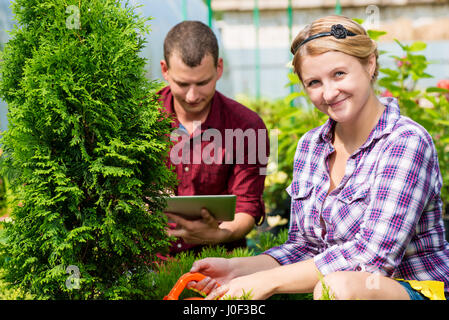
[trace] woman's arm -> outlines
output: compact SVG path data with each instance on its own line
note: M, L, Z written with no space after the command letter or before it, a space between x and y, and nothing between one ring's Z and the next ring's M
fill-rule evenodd
M251 299L255 300L266 299L274 294L287 293L298 293L313 292L313 290L319 280L319 272L314 263L313 258L292 264L280 266L259 271L238 277L231 280L226 284L213 290L207 297L207 299L215 299L224 296L235 297L239 298L246 294L250 295ZM256 268L249 263L245 266ZM255 259L250 262L256 262Z
M192 266L190 272L199 272L215 280L221 284L226 284L232 279L257 272L274 268L279 266L279 264L275 259L268 255L263 254L261 255L246 257L237 257L229 259L223 258L207 258L195 261Z
M208 277L199 282L190 282L188 285L189 288L209 294L212 290L216 288L218 284L225 285L236 278L248 275L253 273L278 267L279 263L273 258L271 256L262 254L257 256L247 257L238 257L229 259L223 258L207 258L193 262L190 272L200 272Z

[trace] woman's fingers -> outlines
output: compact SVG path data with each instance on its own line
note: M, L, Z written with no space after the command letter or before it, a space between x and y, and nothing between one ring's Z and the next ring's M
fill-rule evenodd
M217 287L213 290L206 296L205 300L215 300L219 299L224 296L229 289L230 288L226 285L222 285L224 286Z
M211 277L207 277L202 280L198 282L192 281L187 284L187 288L195 291L203 293L207 295L214 289L218 286L216 280L209 278Z
M212 279L212 281L211 281L205 286L201 292L205 293L207 295L211 292L216 288L218 287L218 285L216 281Z

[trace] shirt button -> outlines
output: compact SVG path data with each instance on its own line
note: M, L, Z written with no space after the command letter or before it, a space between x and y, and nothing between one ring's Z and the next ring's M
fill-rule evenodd
M189 167L187 165L185 168L184 166L184 171L187 172L189 171Z
M356 269L356 271L360 271L363 269L359 266L357 266Z

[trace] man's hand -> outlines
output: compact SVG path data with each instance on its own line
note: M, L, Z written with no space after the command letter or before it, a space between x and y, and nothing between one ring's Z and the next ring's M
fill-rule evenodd
M193 244L216 244L226 242L229 240L232 235L231 231L224 228L220 228L218 222L210 213L207 209L201 209L201 218L196 220L189 220L185 219L180 216L173 213L166 213L167 217L176 224L176 229L168 229L168 235L182 238L186 243Z

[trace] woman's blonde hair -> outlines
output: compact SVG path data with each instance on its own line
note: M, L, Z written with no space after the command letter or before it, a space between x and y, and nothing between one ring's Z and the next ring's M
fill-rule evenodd
M358 58L363 65L367 64L370 56L375 53L376 59L376 68L372 79L372 83L377 79L379 66L378 65L378 52L376 42L371 39L364 28L352 19L342 16L337 16L333 15L324 17L316 20L305 27L296 37L293 41L291 47L291 51L294 56L292 63L295 71L301 80L300 67L302 57L309 55L318 55L330 51L338 51ZM321 33L331 31L332 25L340 24L348 30L357 35L347 37L343 39L338 39L333 36L328 36L322 37L309 41L298 48L300 43L311 36Z

